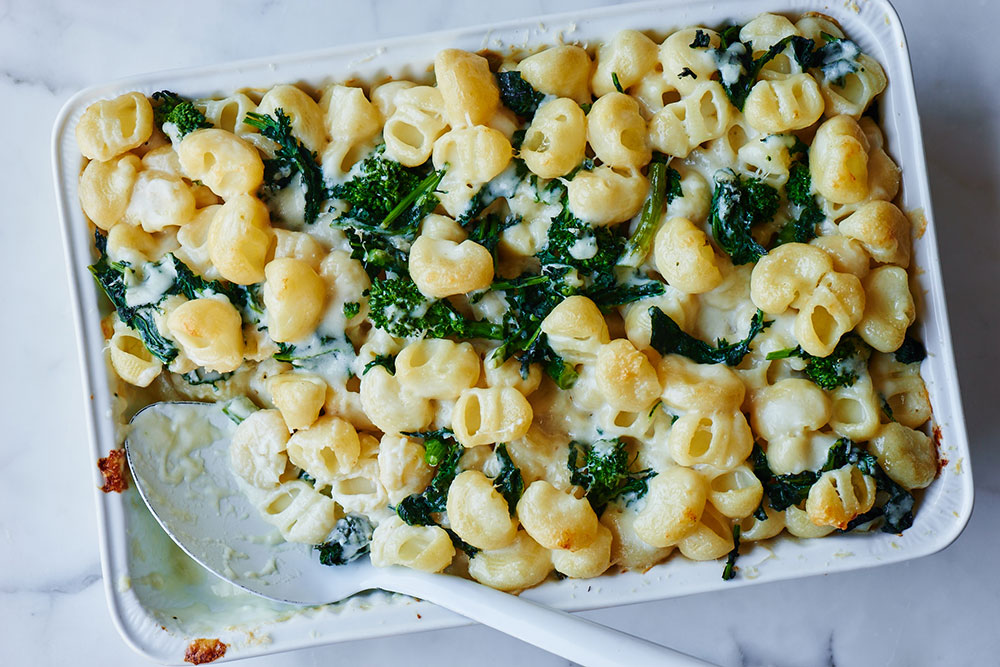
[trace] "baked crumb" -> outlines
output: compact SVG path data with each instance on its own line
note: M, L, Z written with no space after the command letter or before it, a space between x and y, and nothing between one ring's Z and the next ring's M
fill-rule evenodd
M223 657L225 655L228 645L217 639L199 638L193 640L186 649L184 661L195 665L209 663Z
M105 482L101 489L104 493L115 492L120 493L128 488L128 482L125 473L125 451L122 449L116 449L109 452L107 457L99 458L97 464L99 469L105 480Z

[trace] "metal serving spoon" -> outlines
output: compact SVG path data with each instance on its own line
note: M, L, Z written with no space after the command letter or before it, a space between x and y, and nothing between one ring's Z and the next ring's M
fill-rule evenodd
M158 523L184 552L218 577L264 598L300 605L318 605L338 601L365 590L382 589L423 599L582 665L706 665L710 664L676 651L456 576L431 574L401 567L375 568L366 557L338 567L322 566L310 546L281 541L274 527L263 520L246 495L242 493L230 467L228 448L236 424L224 414L220 403L161 402L143 408L133 417L125 446L135 485Z

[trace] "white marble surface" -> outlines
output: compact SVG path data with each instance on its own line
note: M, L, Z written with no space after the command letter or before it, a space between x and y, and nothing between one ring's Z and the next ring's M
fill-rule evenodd
M88 448L84 440L84 403L49 165L49 135L57 110L72 92L94 83L152 70L207 64L598 5L596 0L425 1L284 3L262 0L222 3L186 0L155 4L58 0L0 0L0 132L8 157L0 167L0 283L6 287L0 341L7 370L0 384L0 641L5 665L91 665L146 664L119 639L108 613L101 581ZM593 612L588 617L725 665L998 665L1000 593L995 561L1000 550L1000 428L990 415L996 415L1000 305L996 289L1000 251L1000 77L994 40L1000 4L985 0L897 0L911 47L970 439L977 496L975 512L965 534L945 552L901 565ZM563 661L479 626L331 646L252 660L258 666L398 664L560 665Z

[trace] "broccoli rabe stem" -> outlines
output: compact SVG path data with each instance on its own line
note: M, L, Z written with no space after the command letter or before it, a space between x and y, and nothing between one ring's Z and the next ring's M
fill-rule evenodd
M648 170L648 176L650 184L649 194L641 213L640 221L633 235L628 241L618 262L620 266L638 267L645 259L648 253L662 213L666 199L668 174L668 167L666 163L658 161L650 164Z

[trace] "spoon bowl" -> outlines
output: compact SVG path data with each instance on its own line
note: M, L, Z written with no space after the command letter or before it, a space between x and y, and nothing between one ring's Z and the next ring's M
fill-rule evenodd
M703 661L592 622L456 576L428 573L401 567L375 568L367 557L336 567L323 566L311 546L284 541L276 528L263 519L230 466L229 445L237 425L218 403L162 402L144 407L132 418L125 448L136 488L156 519L173 541L194 560L220 578L254 594L277 601L308 606L329 604L367 590L382 589L424 599L583 665L709 665Z

